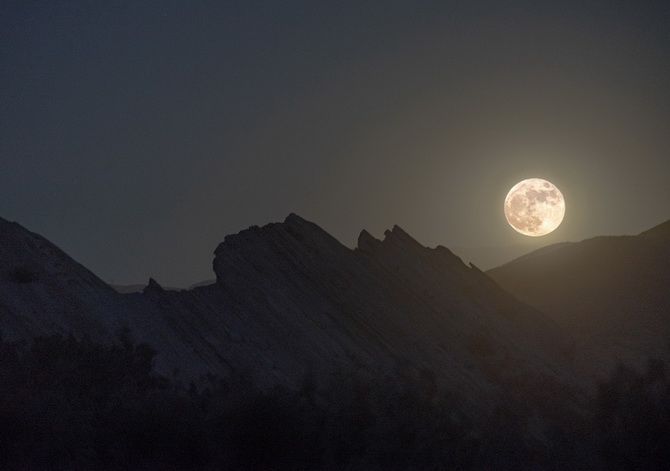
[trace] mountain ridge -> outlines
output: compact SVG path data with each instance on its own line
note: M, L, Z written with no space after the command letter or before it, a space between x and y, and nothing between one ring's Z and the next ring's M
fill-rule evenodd
M43 284L55 284L59 289L35 300L28 311L4 310L8 299L15 299L25 286L9 280L0 289L0 328L4 329L18 318L36 316L33 312L59 305L60 298L74 301L69 315L48 328L11 332L17 338L51 331L89 335L76 321L83 318L100 325L101 336L108 338L127 327L138 340L148 342L159 352L155 360L159 371L179 375L187 381L211 374L223 376L244 374L261 387L283 384L297 389L310 374L323 383L337 370L357 370L373 374L398 375L399 368L414 372L431 371L438 385L459 391L466 400L492 404L502 391L517 397L538 394L537 383L571 385L566 347L569 341L540 313L514 299L474 266L467 266L445 247L425 248L398 226L393 226L380 241L362 230L357 247L351 250L313 223L291 213L283 222L254 226L225 237L215 250L212 266L217 278L214 284L178 291L163 290L153 279L143 293L120 294L43 239L49 253L58 253L65 273L49 273L26 284L34 291L40 291ZM4 267L30 255L15 250L15 260L0 251ZM15 228L14 237L30 239L29 230ZM61 279L74 279L71 292ZM83 284L93 292L78 289Z
M573 243L558 244L533 252L487 272L498 284L521 300L544 312L569 331L578 340L582 357L580 361L591 374L601 374L597 370L608 371L616 362L621 361L641 367L648 357L669 358L667 340L670 336L670 295L667 289L670 284L670 220L637 235L619 236L600 236Z

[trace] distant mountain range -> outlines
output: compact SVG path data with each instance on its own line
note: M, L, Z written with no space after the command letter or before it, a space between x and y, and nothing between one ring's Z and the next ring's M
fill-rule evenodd
M528 241L527 243L512 245L490 246L464 246L450 247L451 250L462 259L473 263L481 269L485 271L499 266L509 261L517 258L525 254L542 246L540 241Z
M577 365L593 375L606 375L614 362L621 361L638 365L649 357L668 358L670 351L670 220L636 236L597 237L580 242L555 244L535 251L486 273L500 285L521 300L537 308L548 315L576 339L575 351L579 358Z

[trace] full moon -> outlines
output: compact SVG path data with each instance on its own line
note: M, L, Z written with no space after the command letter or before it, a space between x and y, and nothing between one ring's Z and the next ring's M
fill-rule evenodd
M521 181L512 187L505 198L504 211L508 223L518 232L527 236L537 237L551 233L561 224L565 213L565 202L562 194L555 185L548 181L540 178L532 178Z

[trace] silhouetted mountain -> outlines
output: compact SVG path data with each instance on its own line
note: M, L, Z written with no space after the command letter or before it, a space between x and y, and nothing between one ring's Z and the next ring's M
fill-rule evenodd
M466 262L471 262L475 264L484 271L494 268L536 249L541 246L541 241L530 241L524 244L493 246L467 246L449 247L453 252Z
M639 366L650 356L667 357L670 332L670 226L670 220L636 236L598 237L575 243L556 244L536 251L488 272L499 284L519 298L549 315L577 338L578 363L591 373L608 373L616 360L620 360Z
M123 294L140 293L145 289L146 285L142 284L131 284L127 285L109 284L117 292ZM178 291L180 288L172 287L164 287L164 289L169 290Z
M567 342L556 326L539 312L517 301L474 266L467 266L446 248L425 248L396 226L379 241L363 230L356 250L348 249L316 225L292 214L282 223L253 227L226 238L215 251L214 268L217 283L181 291L164 290L153 279L142 293L119 294L43 238L7 221L0 224L2 280L0 287L0 329L11 339L46 333L69 333L109 338L126 326L139 341L147 342L157 350L156 364L159 371L170 375L176 371L186 380L213 373L224 377L243 373L262 388L281 384L297 390L309 377L324 385L335 371L356 371L364 375L427 374L438 387L458 391L461 398L479 407L468 409L474 414L483 414L503 396L517 399L562 397L562 393L572 387L565 353Z

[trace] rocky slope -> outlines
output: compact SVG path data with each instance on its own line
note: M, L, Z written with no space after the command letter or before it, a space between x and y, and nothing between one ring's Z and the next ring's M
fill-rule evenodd
M393 377L400 374L424 377L436 385L456 392L467 401L479 403L481 413L503 395L517 401L572 390L566 335L540 312L517 301L474 266L467 266L445 247L425 248L396 225L379 241L363 230L355 250L348 249L316 225L292 214L284 222L251 228L225 238L216 250L213 267L217 283L181 291L164 290L153 279L142 293L119 294L49 242L13 223L0 221L0 327L6 336L24 338L52 331L111 338L124 326L139 340L146 341L158 349L157 366L162 371L189 380L210 373L223 376L234 374L248 375L263 387L281 383L298 389L309 376L324 384L336 371Z
M577 243L558 244L541 249L487 272L500 285L519 298L551 316L553 320L569 331L578 341L575 351L580 355L578 362L590 375L606 374L616 361L639 365L650 356L668 358L670 334L670 220L636 236L598 237Z
M24 337L55 332L71 332L77 335L87 335L95 337L106 336L114 319L104 314L106 308L114 306L116 299L115 292L89 271L41 236L28 231L16 223L10 223L0 218L0 331L8 338Z

